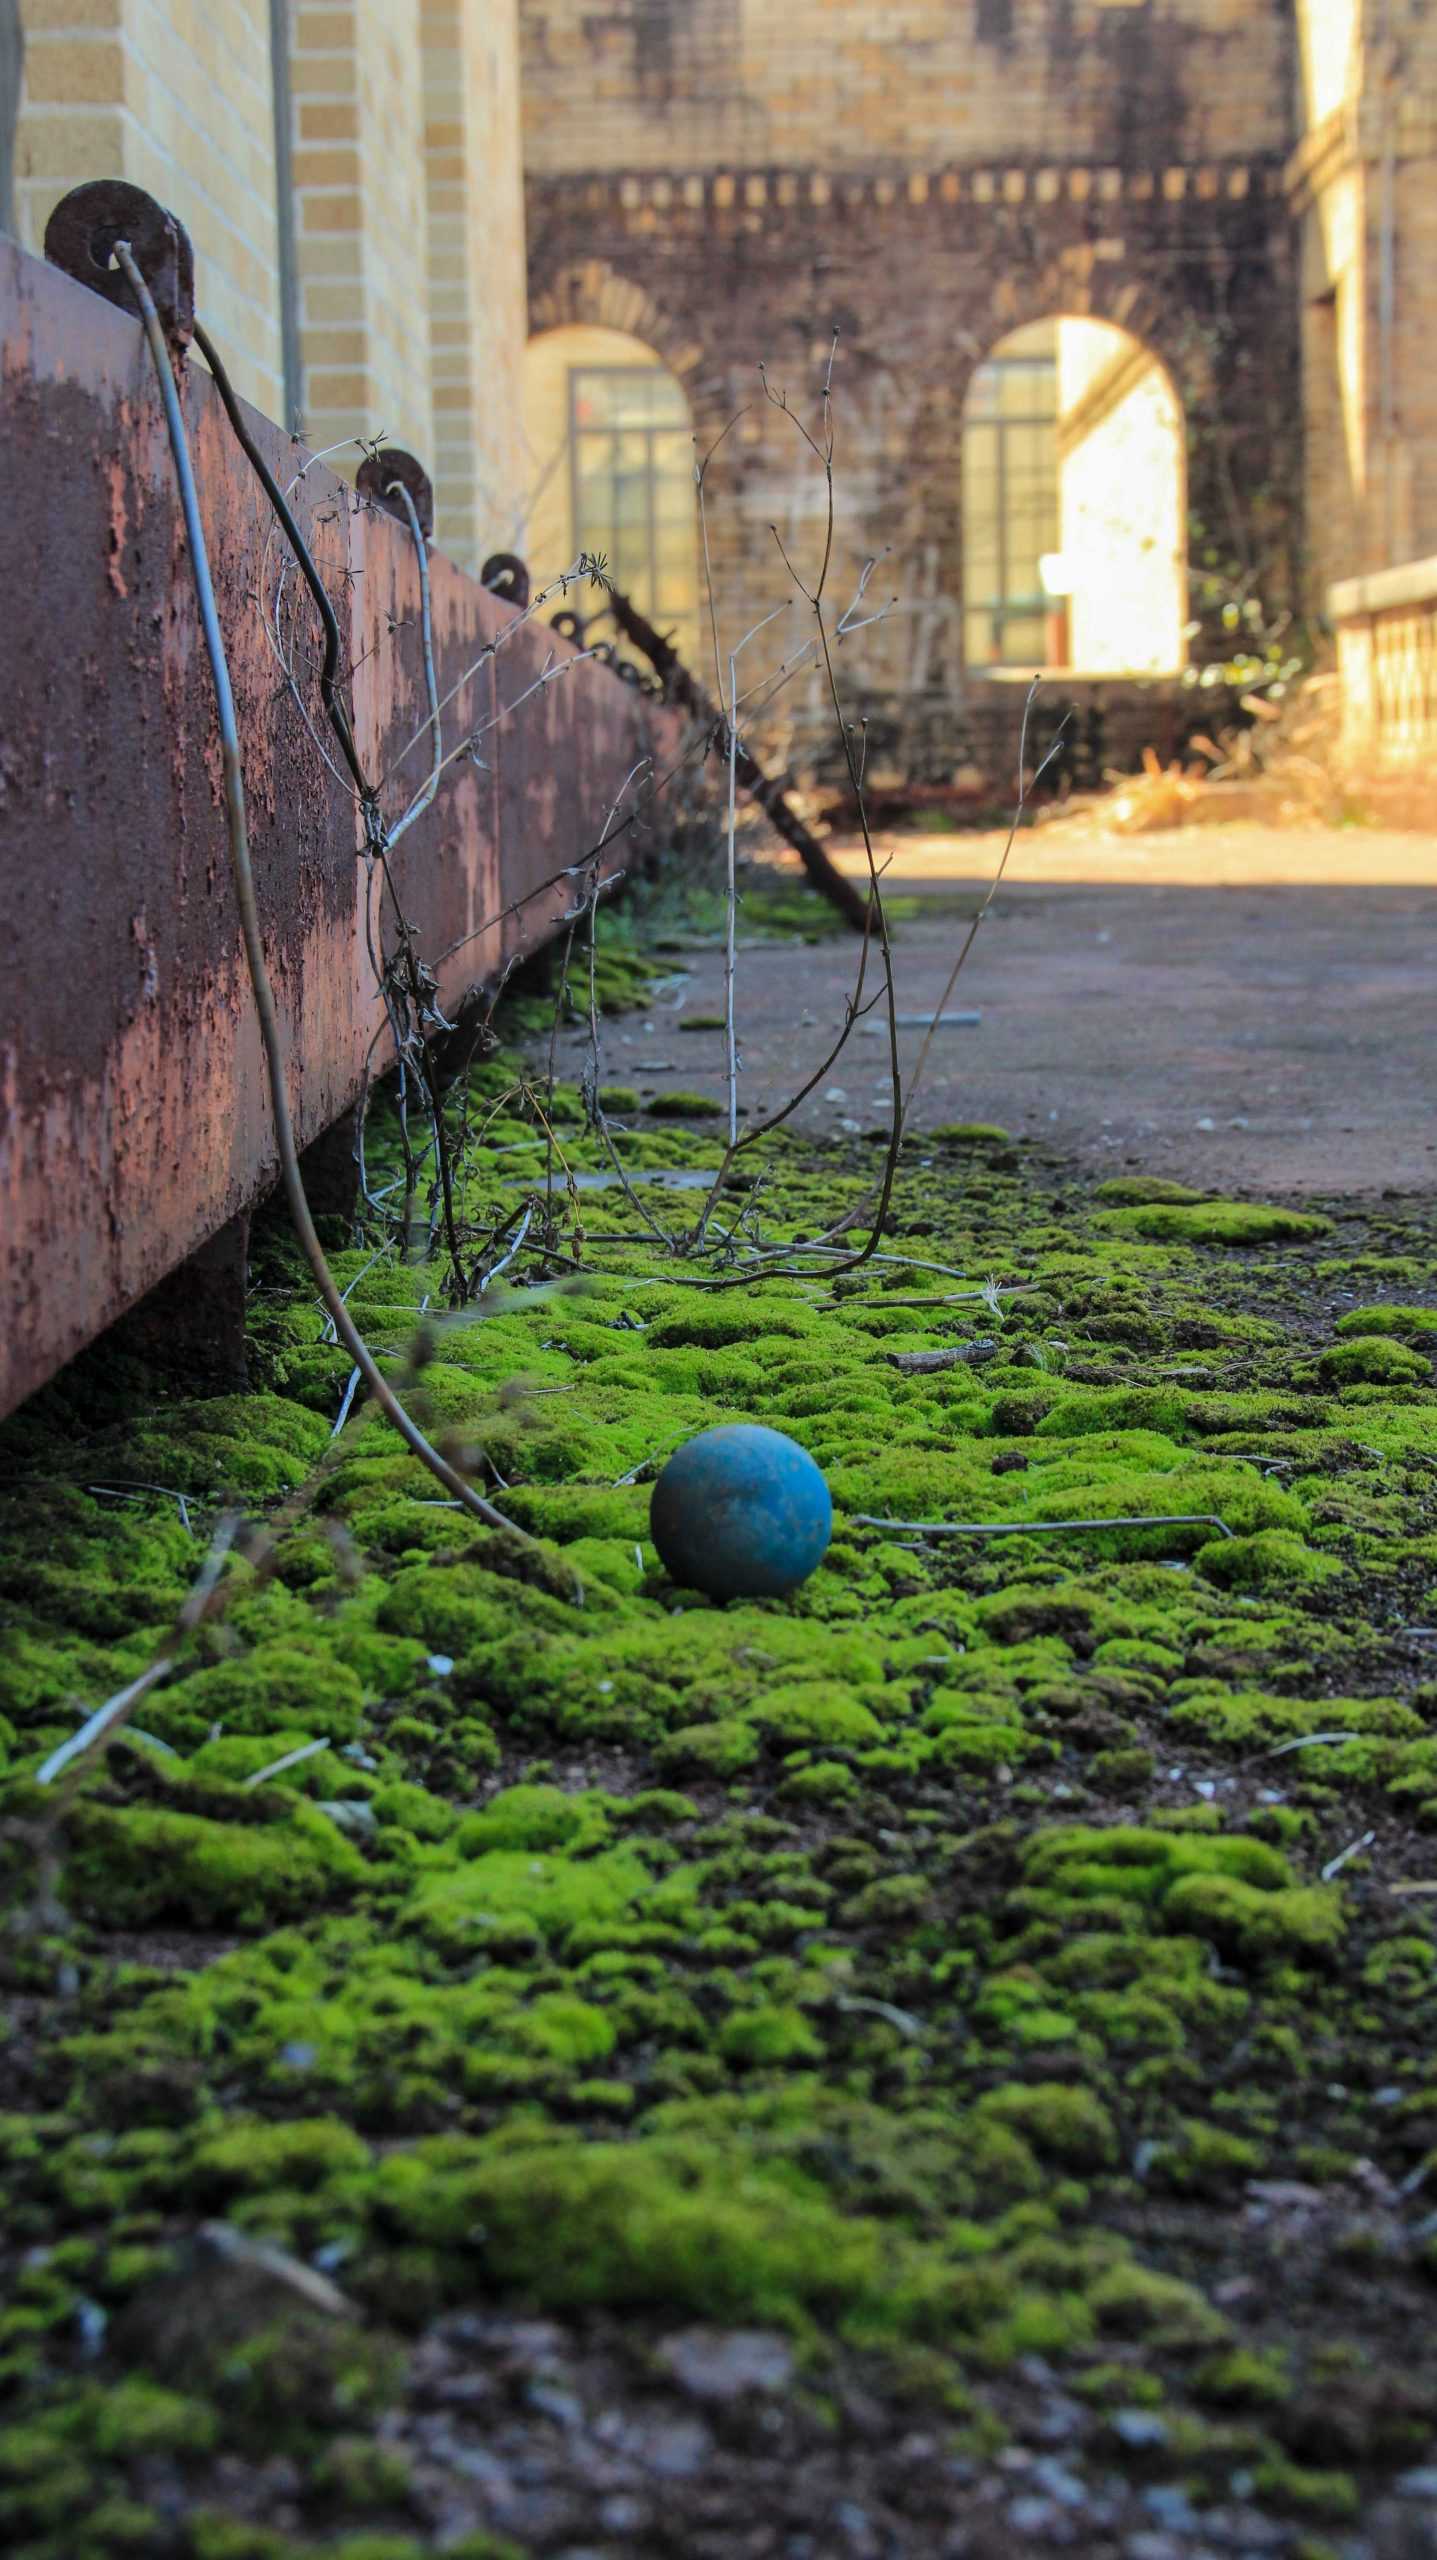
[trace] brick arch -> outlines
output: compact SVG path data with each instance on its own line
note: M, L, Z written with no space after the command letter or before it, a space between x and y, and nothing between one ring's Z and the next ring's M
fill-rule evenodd
M989 335L977 332L982 344L975 353L970 340L959 366L959 400L966 403L968 386L977 370L1012 333L1032 323L1064 319L1091 320L1117 329L1156 363L1166 378L1183 423L1185 443L1191 440L1192 421L1211 394L1211 370L1200 348L1170 325L1171 315L1140 286L1092 294L1068 287L1053 294L1023 296L1016 317L1008 317L1009 300L996 297Z
M1187 323L1188 317L1146 279L1132 275L1120 265L1106 265L1083 278L1052 268L1002 277L995 286L986 318L988 335L970 313L965 334L969 345L961 368L965 393L967 380L1005 336L1033 322L1063 318L1090 319L1121 329L1164 369L1187 429L1212 396L1212 371L1206 352ZM981 352L971 352L975 339L981 342Z
M579 325L609 328L642 341L670 367L694 403L694 378L703 366L703 344L675 320L643 285L605 261L592 260L561 267L530 300L529 329L532 338L557 328Z

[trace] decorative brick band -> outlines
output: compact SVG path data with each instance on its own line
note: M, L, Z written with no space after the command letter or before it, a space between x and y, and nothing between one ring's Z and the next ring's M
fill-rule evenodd
M535 192L601 212L756 211L841 206L891 208L960 205L1218 203L1282 195L1283 165L1275 159L1127 168L1106 164L1000 164L902 172L856 169L735 168L686 173L634 172L547 174L531 183Z

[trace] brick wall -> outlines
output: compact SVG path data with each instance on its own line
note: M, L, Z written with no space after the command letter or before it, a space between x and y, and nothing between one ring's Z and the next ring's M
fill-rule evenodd
M419 0L389 0L382 9L351 0L298 0L293 19L290 74L295 123L294 173L303 360L302 406L308 440L321 449L357 433L382 433L428 462L434 450L433 395L429 362L429 289Z
M1282 151L1290 138L1291 16L1282 0L992 0L724 0L521 0L526 163L535 176L601 169L721 168L727 165L926 167L1006 156L1153 162Z
M25 61L15 167L16 229L22 244L38 252L50 210L71 185L96 176L121 176L145 188L179 212L194 240L207 322L231 356L238 387L271 414L282 404L269 0L21 0Z
M422 0L424 131L435 482L440 539L455 557L477 568L490 551L515 548L526 481L523 418L523 361L526 291L519 127L517 0Z
M1437 541L1437 24L1422 0L1299 0L1298 137L1287 168L1287 186L1301 241L1302 404L1307 446L1309 600L1319 610L1329 582L1431 551Z
M991 735L1011 767L1019 695L964 667L961 448L964 397L974 369L1009 332L1036 318L1109 320L1162 364L1180 402L1195 544L1225 557L1240 535L1246 555L1233 564L1280 604L1294 591L1301 440L1294 409L1296 301L1280 175L1292 142L1297 62L1288 0L886 0L529 0L520 0L532 330L595 324L634 331L685 383L701 444L749 404L717 456L710 482L710 533L721 628L740 634L782 599L790 585L771 525L800 566L821 546L823 492L790 424L764 407L757 362L812 408L833 327L839 327L837 531L831 598L841 608L869 550L885 554L874 584L898 600L844 655L851 700L892 752L940 780ZM804 675L775 710L770 742L802 762L834 753L822 682ZM779 657L801 605L754 649Z
M435 476L439 540L470 567L513 540L523 488L522 405L525 282L519 121L517 0L287 0L288 55L299 368L296 404L315 447L382 430L417 453ZM202 312L228 356L239 388L270 415L285 416L270 0L20 0L27 53L16 152L16 223L23 244L38 252L52 204L80 179L122 175L173 207L194 238Z

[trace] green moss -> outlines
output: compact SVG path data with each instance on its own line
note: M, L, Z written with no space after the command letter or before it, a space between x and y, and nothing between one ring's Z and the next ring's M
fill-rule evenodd
M1261 2172L1265 2155L1261 2145L1218 2126L1196 2119L1180 2121L1176 2138L1162 2147L1156 2164L1164 2182L1179 2191L1218 2196Z
M1378 1304L1355 1309L1340 1318L1334 1329L1340 1337L1354 1335L1368 1338L1389 1335L1419 1337L1437 1334L1437 1307L1395 1304Z
M809 1745L828 1748L860 1745L881 1740L883 1729L874 1713L856 1697L820 1681L781 1683L766 1692L747 1712L747 1718L770 1740L785 1746Z
M651 1097L645 1105L650 1118L687 1120L717 1116L721 1107L716 1099L701 1093L670 1088Z
M602 1799L590 1794L572 1796L549 1784L515 1785L495 1795L481 1811L465 1818L456 1832L455 1845L462 1857L475 1857L490 1849L571 1851L595 1846L605 1838L610 1824Z
M1269 1205L1217 1200L1190 1202L1150 1202L1099 1212L1095 1225L1164 1242L1248 1247L1264 1243L1303 1241L1327 1232L1330 1222L1322 1216Z
M488 1850L459 1868L423 1877L407 1907L415 1928L454 1952L511 1949L521 1953L551 1939L563 1941L579 1929L619 1920L659 1898L654 1879L641 1859L629 1849L615 1849L585 1860L513 1850Z
M838 2214L811 2181L747 2164L740 2153L690 2137L657 2138L638 2146L568 2139L536 2131L523 2140L466 2151L423 2145L406 2159L384 2163L379 2189L388 2213L430 2239L476 2244L487 2273L554 2309L602 2302L617 2307L661 2306L715 2319L750 2317L801 2320L809 2311L837 2314L884 2299L884 2240L877 2224Z
M1194 2389L1203 2399L1225 2408L1261 2409L1281 2406L1292 2397L1293 2387L1287 2356L1276 2350L1243 2347L1231 2349L1210 2359L1194 2377Z
M362 1682L346 1664L312 1642L261 1642L248 1654L195 1671L166 1688L145 1709L149 1726L174 1744L198 1743L217 1726L229 1733L266 1734L301 1726L307 1734L323 1733L338 1741L353 1738L362 1726L365 1700Z
M1222 1588L1281 1593L1302 1585L1315 1586L1340 1574L1342 1567L1336 1559L1312 1550L1294 1531L1268 1528L1246 1536L1212 1540L1200 1548L1193 1562L1204 1579Z
M824 2047L807 2019L797 2009L771 2006L735 2011L724 2022L719 2034L719 2049L730 2062L758 2066L822 2060Z
M223 1821L145 1806L118 1807L82 1799L68 1818L64 1889L77 1911L97 1914L110 1928L176 1918L198 1928L263 1927L287 1917L312 1914L349 1892L364 1874L364 1861L327 1815L296 1800L268 1820L260 1798L249 1797L252 1819Z
M990 2092L977 2102L978 2120L995 2123L1021 2135L1041 2156L1075 2169L1094 2170L1112 2166L1117 2156L1117 2139L1109 2112L1090 2090L1054 2082L1029 2085L1013 2084Z
M1325 1385L1341 1388L1360 1384L1393 1385L1420 1384L1431 1386L1434 1378L1430 1358L1384 1332L1345 1340L1328 1348L1318 1357L1318 1372Z
M610 1189L578 1276L521 1257L500 1312L442 1326L418 1389L454 1446L483 1446L538 1554L463 1523L375 1420L358 1422L319 1472L346 1371L308 1297L264 1266L267 1396L151 1406L72 1389L62 1425L7 1424L0 1507L10 1781L5 1838L19 2065L0 2167L16 2254L0 2366L27 2426L91 2387L69 2379L84 2302L102 2303L116 2351L100 2368L199 2401L218 2433L191 2453L47 2438L22 2529L55 2560L201 2538L258 2560L267 2529L217 2519L217 2489L279 2446L317 2482L314 2537L330 2556L404 2493L378 2419L399 2385L361 2342L475 2301L794 2327L822 2377L837 2340L860 2388L963 2399L970 2439L992 2450L1015 2364L1041 2353L1104 2407L1163 2405L1171 2466L1204 2494L1283 2449L1282 2458L1386 2463L1368 2420L1328 2435L1328 2384L1268 2347L1266 2298L1202 2292L1251 2256L1241 2199L1255 2175L1342 2188L1331 2253L1345 2320L1371 2344L1380 2219L1350 2201L1358 2156L1399 2185L1430 2145L1433 1958L1423 1903L1379 1905L1365 1852L1324 1886L1320 1866L1374 1824L1419 1826L1437 1795L1437 1706L1406 1637L1434 1575L1428 1370L1325 1380L1310 1346L1336 1303L1400 1278L1349 1253L1315 1307L1303 1233L1253 1233L1271 1215L1128 1177L1100 1203L989 1131L920 1149L874 1261L840 1279L692 1288L721 1269L661 1254ZM667 1586L647 1538L648 1476L694 1430L756 1413L798 1433L832 1481L841 1521L825 1566L790 1599L717 1609ZM260 1512L303 1478L276 1575L238 1571L235 1596L65 1815L59 1867L40 1858L29 1769L150 1656L203 1552L163 1494L120 1509L85 1491L134 1444L160 1484L246 1482ZM193 2321L164 2243L208 2216L334 2270L368 2323L228 2321L213 2283ZM779 1140L727 1205L764 1244L863 1214L875 1156ZM466 1231L490 1234L543 1161L500 1061L476 1089L503 1110L462 1180ZM992 1523L1138 1513L1137 1530L921 1546L844 1525L856 1511ZM361 1320L397 1363L439 1269L340 1256ZM883 1357L983 1329L1001 1346L987 1366L899 1373ZM688 1171L718 1146L655 1120L623 1141L635 1164ZM1403 1203L1345 1235L1421 1245L1399 1283L1420 1295L1427 1225ZM561 1090L565 1154L580 1172L602 1169L577 1090ZM1335 1348L1421 1344L1430 1325L1342 1321ZM991 1312L945 1301L990 1274L1031 1285ZM325 1736L326 1748L254 1789L269 1761ZM1238 1536L1168 1526L1173 1511L1220 1514ZM1330 1729L1353 1740L1260 1759ZM1109 1212L1169 1219L1153 1241ZM1388 1844L1381 1874L1424 1872ZM1262 1256L1213 1252L1213 1226Z
M1204 1195L1177 1182L1162 1178L1139 1175L1126 1175L1111 1178L1095 1186L1094 1198L1110 1206L1140 1206L1152 1204L1193 1205L1203 1201Z
M1257 2465L1253 2481L1257 2495L1290 2514L1345 2521L1358 2516L1360 2502L1357 2483L1349 2473L1334 2470L1310 2468L1274 2456Z
M752 1725L735 1717L680 1727L658 1746L654 1757L659 1768L676 1771L701 1770L717 1776L735 1776L756 1764L760 1757L760 1740Z
M1195 2287L1175 2277L1131 2262L1123 2262L1104 2271L1090 2288L1088 2298L1101 2332L1112 2338L1142 2339L1152 2348L1178 2352L1211 2347L1228 2335L1228 2322Z
M1346 1924L1340 1892L1320 1886L1295 1887L1279 1892L1263 1892L1231 1875L1189 1875L1178 1880L1165 1897L1164 1916L1170 1926L1189 1929L1236 1957L1254 1962L1305 1962L1332 1956L1340 1944Z
M860 1792L859 1780L851 1769L841 1762L818 1761L790 1768L781 1782L780 1795L797 1803L838 1804L856 1797Z

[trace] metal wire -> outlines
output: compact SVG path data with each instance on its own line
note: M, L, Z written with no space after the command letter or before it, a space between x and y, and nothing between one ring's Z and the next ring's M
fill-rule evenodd
M193 469L167 346L154 302L127 242L119 241L112 252L136 300L154 364L169 435L190 550L192 573L216 696L222 747L227 824L232 873L268 1072L277 1141L286 1196L296 1232L337 1333L376 1402L406 1444L450 1494L483 1523L518 1537L525 1535L493 1508L435 1449L402 1406L354 1324L319 1241L303 1185L288 1098L284 1053L277 1011L265 961L248 841L241 757L232 688L211 576Z
M320 677L321 697L355 783L363 796L370 797L370 789L359 761L347 714L336 690L341 650L341 634L333 605L285 495L251 435L224 364L204 327L196 318L192 334L212 374L233 431L282 526L323 623L325 634L325 661Z

